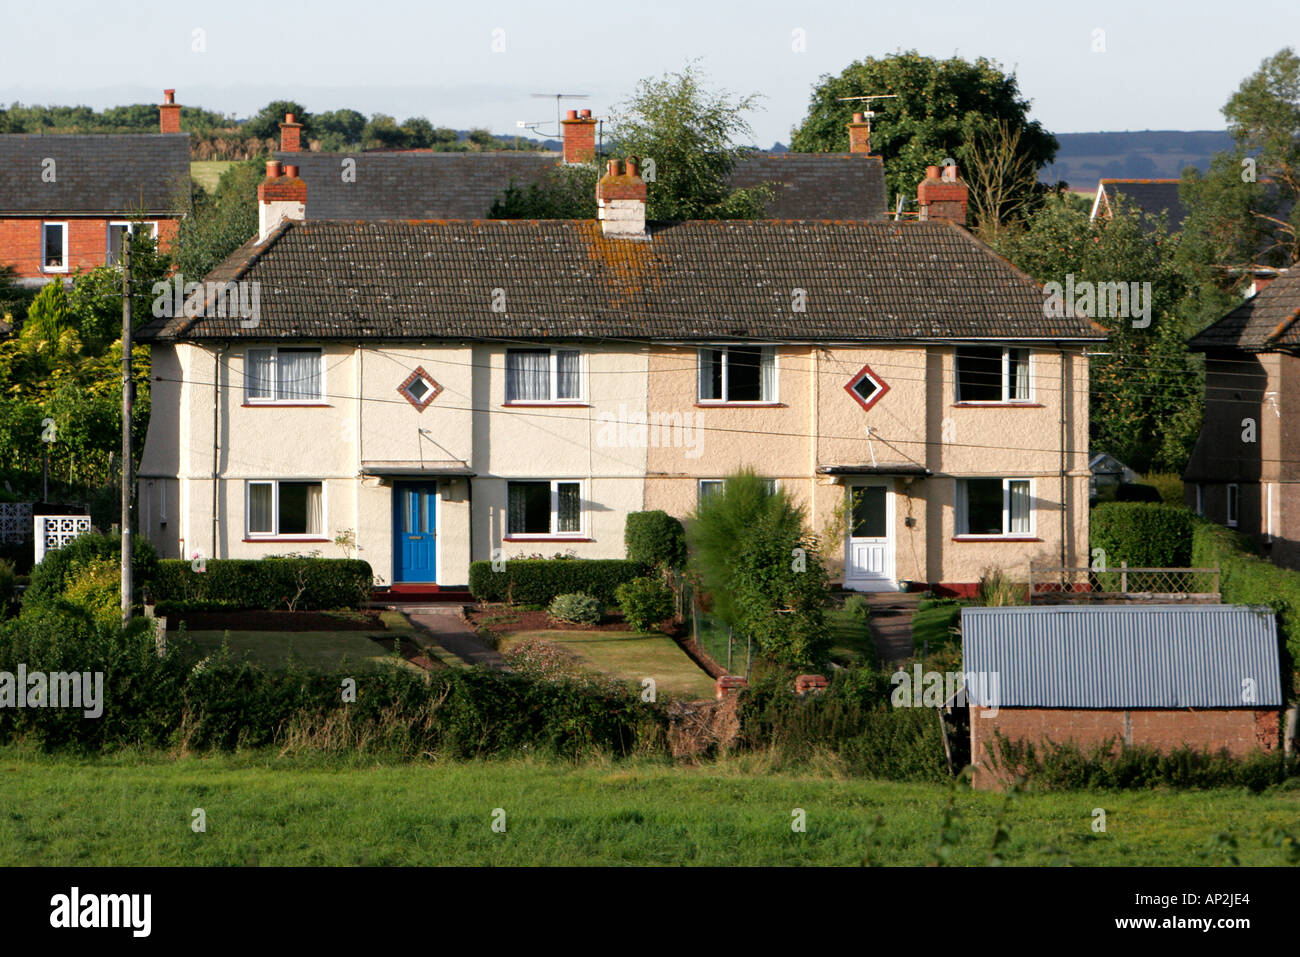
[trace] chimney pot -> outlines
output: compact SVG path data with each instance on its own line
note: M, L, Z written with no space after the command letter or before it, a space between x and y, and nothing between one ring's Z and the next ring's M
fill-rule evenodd
M164 102L168 104L174 103L175 89L164 89Z
M281 162L277 160L271 160L266 162L266 178L271 179L276 179L280 177L281 173Z
M582 109L580 112L580 118L587 119L591 118L591 109Z
M591 117L590 110L583 109L580 116L577 109L570 109L561 123L562 147L562 159L565 164L573 165L591 162L595 156L595 134L596 120Z
M864 122L864 116L862 112L857 112L853 114L853 123L860 123Z
M942 168L942 179L947 182L956 182L959 178L959 172L956 164L950 164Z
M931 165L926 167L926 178L931 180L939 178L939 167Z
M620 161L616 159L612 159L608 161L608 176L618 176L620 173Z
M578 111L575 109L569 109L566 114L566 118L570 120L574 120L578 118Z
M637 176L637 162L630 158L626 162L626 174L631 177Z
M286 164L284 168L285 174L287 177L294 178L298 178L299 166L294 164Z
M285 122L291 124L295 122L295 115L291 112L286 114Z

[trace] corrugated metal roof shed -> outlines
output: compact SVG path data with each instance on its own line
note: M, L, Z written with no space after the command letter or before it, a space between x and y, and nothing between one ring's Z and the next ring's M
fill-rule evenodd
M962 614L964 670L998 675L999 707L1105 708L1185 708L1274 707L1282 705L1275 617L1270 609L1220 605L1113 605L1081 606L964 608ZM1255 701L1244 700L1247 678L1254 682Z

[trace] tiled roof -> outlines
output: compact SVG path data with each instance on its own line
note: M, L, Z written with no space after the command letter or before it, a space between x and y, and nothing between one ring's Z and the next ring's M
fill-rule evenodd
M518 187L533 184L558 163L558 153L504 151L492 153L391 152L324 153L282 152L275 154L283 162L297 164L308 187L308 216L313 219L442 219L469 220L486 218L493 203L513 181ZM738 162L730 181L736 187L749 187L764 182L775 183L766 215L779 219L879 219L887 207L881 158L854 154L804 153L756 153ZM342 176L346 160L355 161L355 175Z
M188 209L190 190L189 170L190 151L188 134L63 134L44 135L0 134L0 215L120 215L139 211L151 214L173 213Z
M958 226L942 221L902 222L698 221L651 225L647 240L605 239L596 221L286 222L259 248L250 240L207 278L258 282L260 323L245 330L236 316L154 320L141 330L141 339L297 338L316 339L403 338L618 338L661 339L773 338L791 341L940 338L1103 339L1105 332L1085 319L1045 317L1040 287ZM801 289L807 310L795 311Z
M1191 349L1202 351L1225 348L1254 352L1295 350L1300 347L1300 279L1300 270L1292 269L1267 284L1255 295L1190 340Z
M1127 203L1143 213L1152 215L1158 219L1163 215L1167 215L1167 225L1170 232L1179 231L1186 213L1179 198L1179 179L1103 179L1099 182L1111 203L1115 203L1117 194L1122 194ZM1143 227L1149 230L1155 229L1143 218Z

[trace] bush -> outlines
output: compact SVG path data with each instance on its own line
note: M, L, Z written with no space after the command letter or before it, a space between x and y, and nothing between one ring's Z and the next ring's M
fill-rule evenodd
M151 593L156 603L185 602L228 602L245 609L271 610L288 607L307 610L363 607L369 600L374 578L369 562L353 559L302 558L264 558L260 559L208 559L202 572L193 570L191 562L179 559L161 560L152 582Z
M648 631L674 613L673 592L661 581L654 578L642 577L620 585L616 590L616 597L625 619L635 630Z
M121 620L121 573L120 560L96 559L79 567L63 593L64 599L89 611L97 622L108 624Z
M1185 508L1184 485L1181 475L1174 473L1149 473L1142 479L1146 484L1155 488L1159 494L1161 501L1166 504Z
M579 624L598 624L603 614L602 603L591 596L580 593L570 593L558 596L552 601L548 609L549 615L556 620Z
M1025 604L1027 600L1027 586L1011 581L1000 567L987 567L982 571L975 598L976 603L983 606L1008 606Z
M737 543L732 583L737 628L752 639L761 653L772 660L789 664L818 663L824 660L831 644L824 611L829 589L828 575L818 556L815 543L803 538L801 528L788 520L788 516L770 512L761 516L743 539Z
M43 560L32 569L30 585L24 594L23 608L51 605L61 598L82 567L101 561L121 562L121 536L90 532L80 536L65 546L46 554ZM156 552L150 543L139 536L132 536L134 600L138 600L141 589L149 586L157 574L159 564Z
M1150 568L1161 567L1188 567L1192 560L1193 515L1188 509L1171 505L1128 502L1100 504L1090 512L1090 548L1104 550L1105 568L1118 568L1122 561L1132 567Z
M514 604L534 604L545 607L559 595L580 592L591 596L607 604L614 601L616 587L645 574L645 567L638 562L622 559L509 559L499 565L500 571L494 570L492 562L480 561L470 563L469 588L475 599L482 602L508 602Z
M844 610L849 613L863 620L870 618L870 604L868 600L864 595L855 593L848 596L844 602Z
M662 510L629 513L626 519L625 532L626 555L629 560L639 562L650 568L679 569L685 564L687 556L685 532L682 523Z

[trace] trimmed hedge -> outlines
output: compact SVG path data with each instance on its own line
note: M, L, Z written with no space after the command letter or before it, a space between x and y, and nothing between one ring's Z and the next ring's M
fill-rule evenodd
M81 569L101 561L121 562L121 536L87 532L63 547L47 553L43 560L32 568L29 586L23 596L24 608L50 605L59 599L78 576ZM132 537L133 583L135 600L139 600L141 588L147 587L157 573L158 560L156 551L148 541L137 535Z
M305 587L295 606L301 610L359 608L369 601L374 575L368 562L352 559L301 558L264 558L260 559L208 559L203 572L194 571L190 562L182 559L160 560L149 589L156 604L176 602L213 602L230 603L240 608L270 610L285 608L298 592L300 582Z
M1164 504L1128 502L1098 504L1090 513L1090 548L1104 550L1106 568L1118 568L1122 561L1133 567L1187 567L1192 563L1194 515L1185 508Z
M687 548L684 527L680 521L660 509L629 513L626 518L625 529L625 545L627 558L653 568L679 569L686 564Z
M1220 567L1220 591L1224 602L1229 604L1264 605L1272 608L1277 615L1279 634L1284 638L1291 662L1282 662L1283 674L1288 674L1296 661L1300 661L1300 571L1280 567L1259 556L1252 542L1246 535L1208 521L1197 519L1194 524L1192 559L1197 567ZM1284 692L1288 690L1284 681Z
M478 561L471 563L469 574L469 589L477 601L547 605L559 595L580 592L594 597L607 604L614 603L616 587L645 574L645 568L641 563L625 559L510 559L502 563L500 571L495 571L490 561Z

